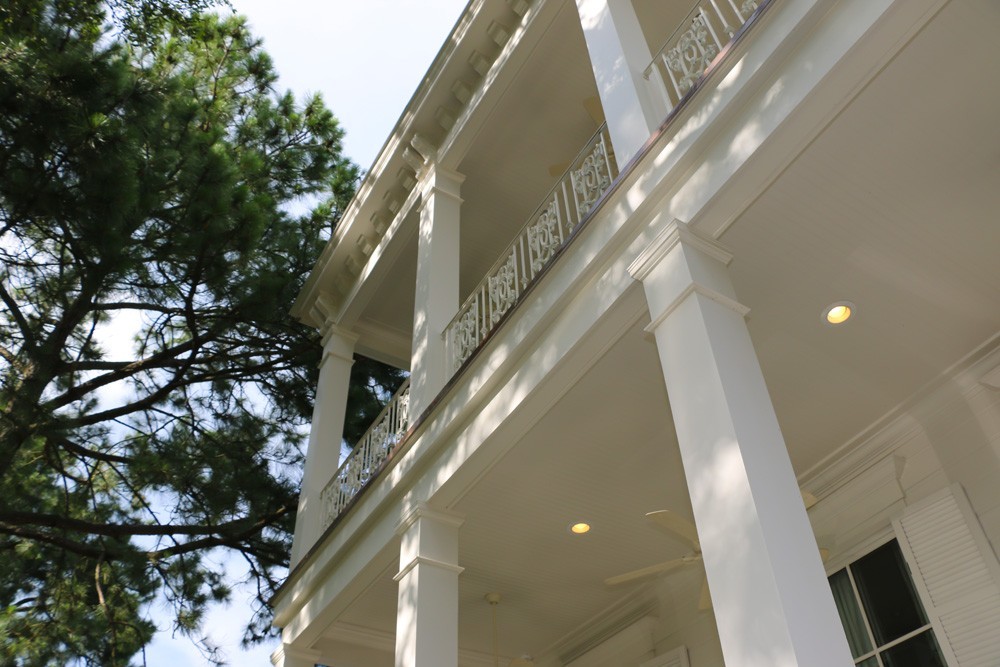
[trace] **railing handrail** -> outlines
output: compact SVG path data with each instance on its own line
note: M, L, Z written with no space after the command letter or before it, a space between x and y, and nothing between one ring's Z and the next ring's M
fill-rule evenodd
M590 137L574 157L569 166L555 181L536 207L526 219L524 224L518 229L511 242L498 254L498 258L494 263L485 273L483 278L475 287L459 307L455 315L445 328L443 335L447 334L475 300L491 276L498 271L507 260L511 252L519 243L523 234L537 219L544 208L548 206L559 190L563 188L573 172L588 151L607 129L607 124L603 123ZM613 155L609 152L608 158L613 160Z
M375 477L391 453L400 443L409 424L409 407L408 394L411 378L406 378L358 441L354 445L342 463L321 490L320 495L323 526L329 525L368 482ZM381 441L375 442L376 436L381 437Z
M759 9L762 0L697 0L693 8L670 35L643 71L643 78L652 85L664 104L666 114L677 106L737 34L752 20Z
M701 10L701 5L699 1L684 18L666 39L643 71L644 78L648 80L654 68L667 50L675 45L676 39L680 34L687 30L688 25Z
M343 462L338 468L333 477L346 468L351 457L371 434L387 415L399 398L410 385L410 378L407 376L380 412L372 421L368 428L357 441L352 445L351 450Z
M603 124L594 132L569 164L567 168L555 181L552 187L548 190L534 210L527 217L524 224L520 227L511 242L499 253L498 258L486 272L483 278L470 293L459 307L455 315L445 328L445 333L449 330L477 294L487 280L506 260L510 252L518 243L522 234L536 219L544 207L550 204L553 197L564 184L567 178L573 170L574 165L577 165L591 146L607 128L607 123Z

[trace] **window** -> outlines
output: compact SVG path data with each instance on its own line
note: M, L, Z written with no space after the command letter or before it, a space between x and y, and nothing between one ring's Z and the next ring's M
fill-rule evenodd
M918 597L897 541L892 540L832 575L829 579L833 594L856 665L860 667L947 667L924 609Z

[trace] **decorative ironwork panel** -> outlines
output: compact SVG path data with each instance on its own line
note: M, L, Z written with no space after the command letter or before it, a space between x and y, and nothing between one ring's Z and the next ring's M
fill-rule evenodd
M682 33L677 45L665 53L663 57L672 79L677 82L677 92L680 97L688 92L719 52L719 45L713 42L712 37L708 29L708 18L703 10L693 19L690 27Z
M586 155L579 167L571 172L571 179L579 217L582 220L600 197L610 185L612 178L604 140L602 135L599 141L595 143L590 153Z
M758 0L700 0L679 27L668 39L645 71L645 76L665 104L664 114L669 113L694 86L717 56L740 28L746 24L759 6Z
M478 298L473 298L466 306L449 330L449 338L451 346L452 367L455 371L471 354L480 342L480 311Z
M490 312L490 322L491 329L515 302L520 293L517 275L517 254L516 249L512 249L506 261L499 268L494 275L488 277L488 288Z
M380 470L383 463L396 446L400 443L410 424L409 407L409 379L407 379L349 454L335 475L321 492L320 501L323 515L321 524L325 530L359 492Z
M563 237L560 226L558 199L554 196L536 222L527 228L527 240L530 259L531 276L533 277L539 273L562 245Z
M552 260L569 239L573 231L587 216L617 175L617 167L612 153L606 126L602 126L586 145L525 224L473 293L462 306L445 331L451 369L457 370L482 343L506 313L515 305L529 285Z

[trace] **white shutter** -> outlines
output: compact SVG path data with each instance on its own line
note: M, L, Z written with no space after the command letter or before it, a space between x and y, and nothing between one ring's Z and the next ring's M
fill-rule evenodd
M901 546L948 663L957 667L997 667L1000 663L1000 566L960 485L953 486L905 509L902 517L893 523Z

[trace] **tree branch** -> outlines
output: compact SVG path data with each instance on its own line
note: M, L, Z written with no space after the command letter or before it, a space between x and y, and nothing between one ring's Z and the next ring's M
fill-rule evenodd
M221 545L236 538L244 538L271 524L289 511L288 505L282 505L272 513L255 521L245 518L239 519L216 525L138 524L125 524L97 523L54 514L17 511L0 512L0 526L22 527L29 526L53 528L88 534L120 538L135 536L162 536L181 535L200 536L205 535L218 537Z

